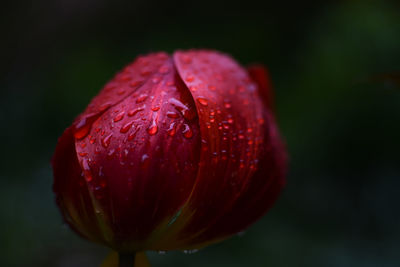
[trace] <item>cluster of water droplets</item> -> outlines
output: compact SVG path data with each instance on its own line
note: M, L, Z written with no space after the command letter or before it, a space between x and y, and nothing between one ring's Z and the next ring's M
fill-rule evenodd
M264 121L262 114L257 114L250 105L253 102L259 101L257 93L257 87L245 72L234 66L227 68L224 65L222 68L216 67L212 64L212 60L206 56L202 57L193 58L188 54L182 54L178 59L180 63L179 67L184 80L196 101L201 122L204 123L205 129L201 132L207 132L210 137L206 140L202 139L202 149L204 152L208 151L212 163L217 165L224 163L230 170L230 182L233 187L243 182L235 179L242 179L242 181L256 171L258 164L258 158L260 147L264 140L262 134L259 129L263 127ZM226 84L232 84L230 81L231 77L242 77L234 86L227 88ZM207 97L203 97L204 88L207 88ZM203 76L204 72L208 73ZM204 79L201 77L208 77Z

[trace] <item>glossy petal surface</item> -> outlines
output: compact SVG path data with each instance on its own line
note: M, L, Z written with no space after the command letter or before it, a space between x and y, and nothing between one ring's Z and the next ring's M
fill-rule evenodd
M175 52L174 61L181 77L189 89L195 101L198 113L202 139L202 149L198 177L190 199L175 224L175 229L171 229L173 236L165 239L163 246L174 244L175 248L202 244L211 240L217 240L225 237L230 234L223 231L218 232L213 229L216 225L222 225L233 222L226 221L226 214L239 204L242 195L249 191L252 185L252 177L257 169L261 154L265 146L264 141L265 131L264 126L263 107L257 92L257 87L248 76L247 72L228 56L216 52L206 51L190 51L186 52ZM248 223L248 219L237 213L238 219Z

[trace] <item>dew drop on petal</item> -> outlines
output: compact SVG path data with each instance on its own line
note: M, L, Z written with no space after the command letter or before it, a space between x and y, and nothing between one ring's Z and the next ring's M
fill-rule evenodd
M188 75L185 80L187 81L185 82L193 82L194 81L194 77L192 75Z
M91 182L93 179L90 168L89 164L86 158L85 157L82 161L82 166L84 175L87 182Z
M106 103L104 104L99 107L99 111L102 112L109 108L111 105L111 103Z
M131 132L128 136L127 140L129 141L133 140L136 135L137 131L133 131L135 132Z
M152 82L155 84L159 83L161 79L160 77L154 77L153 79L152 77Z
M123 89L119 89L121 90L118 90L117 94L119 95L123 95L126 91Z
M158 128L157 124L155 120L152 120L152 122L148 129L147 130L148 134L150 135L154 135L158 132Z
M225 102L224 105L224 107L228 109L231 108L231 104L229 102Z
M118 121L122 120L125 114L125 112L123 111L119 113L114 117L114 122L118 122Z
M187 55L183 55L181 58L182 62L185 64L190 64L192 62L192 58Z
M172 122L169 127L167 131L167 134L170 136L174 136L176 133L176 123L174 122Z
M139 95L139 96L136 101L136 103L140 103L144 101L145 101L148 96L147 94L143 94Z
M188 124L184 124L184 130L182 132L185 138L191 138L193 136L193 132L189 125Z
M108 151L107 155L110 159L115 153L115 149L112 149Z
M133 87L136 87L142 84L144 82L140 80L136 80L138 81L131 82L129 85Z
M179 116L179 114L175 112L169 111L167 113L167 117L172 118L178 118Z
M128 116L133 116L139 112L144 110L145 106L144 104L142 107L139 107L135 109L131 110L128 112Z
M103 138L102 141L102 146L106 148L109 146L111 139L111 138L113 134L111 132L110 134Z
M169 71L169 67L167 66L163 66L159 68L159 73L164 74L168 73Z
M127 133L131 127L133 123L133 121L132 121L130 122L129 122L123 125L120 130L121 133Z
M197 100L200 104L204 106L208 106L208 102L207 99L203 98L204 97L201 97L197 98Z
M149 155L145 154L143 154L141 160L142 163L146 163L144 162L148 161L149 157Z

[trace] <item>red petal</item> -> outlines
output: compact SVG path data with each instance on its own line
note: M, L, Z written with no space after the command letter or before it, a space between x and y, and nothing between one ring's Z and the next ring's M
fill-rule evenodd
M263 149L260 158L259 168L248 184L247 188L239 197L231 209L217 222L196 238L206 244L211 240L219 239L236 233L242 231L257 220L269 210L275 202L286 182L285 177L287 168L286 163L287 159L286 155L286 151L279 135L274 119L266 113L264 126L266 135Z
M259 89L258 91L266 107L268 107L272 110L274 110L273 101L274 98L273 93L271 82L268 70L264 67L265 66L255 64L248 67L247 70L250 76L257 84Z
M90 133L84 138L77 140L76 145L80 163L85 172L89 190L96 196L98 205L104 215L104 220L111 228L114 235L111 244L117 250L140 250L146 248L146 242L151 242L151 235L153 231L162 232L169 222L187 200L193 187L198 169L200 150L200 133L197 116L193 99L177 75L172 63L172 59L165 59L158 73L151 74L148 80L137 91L103 113L99 119L93 123Z
M243 194L251 188L252 177L258 166L258 161L264 146L264 128L262 123L263 119L263 107L257 93L257 87L248 76L247 72L228 56L216 52L206 51L191 51L187 52L176 52L173 57L180 76L190 90L195 101L198 113L202 139L202 150L198 177L190 199L175 224L175 228L170 230L171 234L157 244L161 246L169 246L169 248L180 248L190 245L202 244L206 240L218 239L224 237L212 230L208 235L208 229L221 222L230 223L225 221L225 215L235 207ZM239 220L248 223L248 219L239 215ZM224 231L220 232L225 235Z
M100 231L96 216L88 190L77 159L75 148L74 138L72 134L72 129L68 128L59 139L52 162L54 177L54 182L53 189L56 195L56 201L61 211L65 221L80 235L93 241L98 242L103 239L102 231Z
M162 65L169 56L165 53L161 52L139 57L131 64L127 66L124 70L119 73L109 82L106 85L97 96L93 99L86 109L74 122L74 136L79 139L84 137L89 133L92 123L108 109L120 102L139 88L156 73L159 71L163 71L164 66Z

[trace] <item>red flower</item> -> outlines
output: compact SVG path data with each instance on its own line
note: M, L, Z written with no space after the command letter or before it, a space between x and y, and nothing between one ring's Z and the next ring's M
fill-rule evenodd
M253 67L246 71L227 55L218 52L193 50L175 52L172 57L164 53L156 53L140 57L122 71L94 98L86 109L63 134L59 140L52 162L54 171L54 190L58 205L67 223L79 234L85 238L124 252L151 250L165 250L198 248L224 239L245 229L263 215L272 205L285 183L284 177L286 165L285 153L271 109L271 93L268 79L263 68Z

